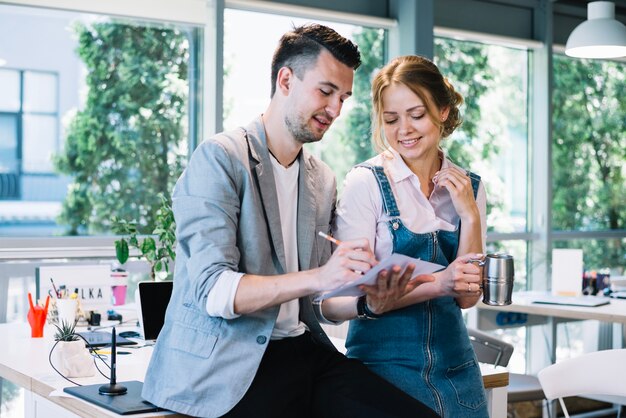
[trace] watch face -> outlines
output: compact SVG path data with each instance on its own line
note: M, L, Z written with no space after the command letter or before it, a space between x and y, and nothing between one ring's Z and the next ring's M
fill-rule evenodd
M365 311L366 297L362 296L358 298L357 303L357 314L358 318L364 319L368 319Z

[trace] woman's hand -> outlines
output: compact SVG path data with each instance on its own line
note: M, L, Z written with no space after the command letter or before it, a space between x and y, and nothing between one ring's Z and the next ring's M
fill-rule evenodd
M436 280L432 275L419 275L412 279L411 278L416 265L410 264L403 270L400 266L395 266L388 270L381 271L378 275L376 284L372 285L364 285L359 287L367 294L367 303L369 308L373 313L380 314L397 308L395 305L398 300L422 284Z
M472 297L477 298L482 293L481 288L482 281L481 268L470 262L471 260L480 259L483 255L470 253L457 258L444 270L435 274L436 282L439 286L441 295L451 296L456 298L463 297Z
M444 187L450 194L454 208L462 219L479 219L479 211L474 196L471 180L468 173L456 167L447 167L437 172L433 178L433 183L437 186Z

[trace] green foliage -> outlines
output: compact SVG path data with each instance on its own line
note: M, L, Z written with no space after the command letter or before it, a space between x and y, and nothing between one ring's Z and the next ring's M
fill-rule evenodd
M54 324L54 325L57 330L55 333L54 340L57 341L63 341L68 342L75 341L79 340L79 338L75 331L76 321L72 323L67 322L63 320L60 325Z
M145 259L151 266L151 275L152 279L156 279L156 274L161 272L169 274L169 260L175 260L175 221L173 212L168 200L162 193L159 197L161 200L161 206L156 210L155 217L155 227L152 233L157 236L158 242L151 236L144 237L143 239L138 238L138 234L137 223L133 221L127 221L113 216L113 229L116 234L123 235L123 237L115 241L116 257L120 264L125 264L130 255L130 247L138 249L141 257Z
M626 193L626 96L625 64L611 61L574 59L557 55L554 59L554 99L552 158L553 214L553 228L559 230L601 230L626 228L626 208L624 204Z
M554 230L617 230L626 228L626 131L626 70L624 64L618 61L573 59L560 55L554 55L554 65L552 167L552 221ZM583 248L585 268L590 270L611 267L624 268L626 261L625 257L626 239L586 239L555 242L554 248Z
M494 163L499 153L505 145L511 120L518 120L520 124L525 124L525 106L512 106L504 110L485 104L486 99L494 87L510 86L507 96L513 98L520 94L516 86L523 85L519 80L515 80L513 75L507 75L501 65L502 57L495 59L496 51L502 53L502 47L494 51L488 46L481 44L444 38L435 38L435 61L442 73L462 96L464 100L461 110L463 123L450 137L442 140L441 145L450 160L463 167L468 168L480 175L487 190L487 208L489 229L493 230L497 222L506 224L509 217L504 208L506 190ZM520 114L518 118L505 116L503 112L511 113L517 110ZM514 103L525 103L522 97ZM499 232L505 232L501 226ZM511 228L509 224L504 228Z
M493 75L490 69L488 57L484 45L468 42L461 42L443 38L435 38L435 61L441 72L464 98L462 109L463 123L454 136L442 143L451 159L463 167L471 167L473 160L487 158L498 149L494 146L493 135L482 139L479 134L479 125L481 121L481 111L480 100L487 91L493 79ZM486 146L477 146L481 143Z
M116 214L120 219L138 219L137 227L144 231L152 231L155 226L155 208L160 205L159 192L168 195L184 166L186 150L186 119L188 87L187 79L188 41L185 34L176 29L106 22L89 24L77 23L74 30L78 38L78 54L86 66L87 97L84 108L76 113L69 123L63 152L55 158L56 170L73 178L58 221L67 226L70 235L108 232L111 227L111 213Z

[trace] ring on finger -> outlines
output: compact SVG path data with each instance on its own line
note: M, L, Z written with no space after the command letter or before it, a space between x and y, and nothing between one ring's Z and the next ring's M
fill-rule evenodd
M471 283L468 283L468 285L467 292L470 293L471 291Z

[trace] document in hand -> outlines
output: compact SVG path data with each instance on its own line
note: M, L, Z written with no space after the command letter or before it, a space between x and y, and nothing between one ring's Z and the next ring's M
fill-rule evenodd
M374 267L358 279L326 293L318 296L319 300L337 296L360 296L365 293L357 287L362 284L371 285L375 283L379 272L389 269L396 265L400 266L404 269L410 262L416 266L412 276L415 277L421 274L429 274L444 269L441 265L420 260L400 254L395 253L382 260Z

